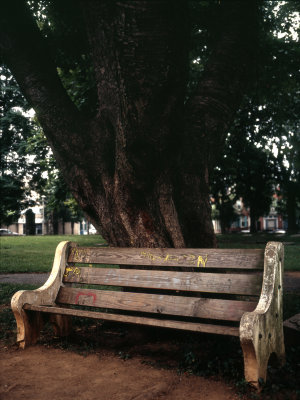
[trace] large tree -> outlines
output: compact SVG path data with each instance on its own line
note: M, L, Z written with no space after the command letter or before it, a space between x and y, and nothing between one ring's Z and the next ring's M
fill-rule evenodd
M14 75L22 91L35 110L68 185L82 208L109 244L119 246L208 247L216 245L212 226L209 199L209 173L222 149L227 132L248 84L252 82L257 44L258 14L257 1L212 1L132 0L36 1L6 0L0 15L1 33L0 46L4 61ZM190 48L205 32L211 45L205 55L207 59L200 81L189 84ZM210 27L205 17L205 13L210 13ZM41 18L43 6L48 19ZM78 84L78 74L83 78L83 85ZM187 88L192 89L187 99Z

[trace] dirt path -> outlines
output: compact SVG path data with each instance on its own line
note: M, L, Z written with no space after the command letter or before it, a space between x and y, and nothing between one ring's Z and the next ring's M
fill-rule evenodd
M74 327L72 335L64 340L54 336L49 324L42 332L39 344L23 350L17 348L15 341L15 332L11 330L11 335L6 342L0 341L0 400L44 400L48 399L63 400L182 400L186 399L193 400L236 400L240 398L234 385L226 383L224 379L198 377L178 370L183 351L187 347L185 333L131 325L95 322L82 323L74 320ZM198 346L207 352L209 346L215 351L216 341L207 342L203 345L200 334L189 337ZM207 366L207 359L212 357L203 352L204 365Z
M243 379L243 360L239 343L237 338L200 334L188 334L181 332L130 325L94 322L90 325L84 325L78 320L71 336L66 339L55 338L48 324L42 333L39 344L21 351L15 344L15 331L11 330L8 339L0 342L0 400L123 400L253 400L253 398L267 400L297 400L297 395L294 389L300 374L290 377L290 370L269 370L269 389L277 386L276 392L268 391L261 397L253 397L253 391L245 386L241 386L244 394L240 394L237 387L233 382L241 384ZM285 380L293 381L290 389L279 388ZM201 376L191 375L194 365Z
M0 274L0 284L8 283L19 284L43 285L49 277L50 273L16 273L12 274Z
M97 356L91 355L84 357L77 354L56 349L46 348L42 346L36 346L23 351L1 351L1 359L0 363L1 375L0 400L44 400L48 399L65 400L151 400L157 399L172 400L181 400L185 399L194 400L208 399L213 400L232 400L240 398L232 388L221 381L215 381L193 376L181 376L171 370L165 370L156 368L143 364L141 359L135 358L131 360L124 361L119 358L108 355Z

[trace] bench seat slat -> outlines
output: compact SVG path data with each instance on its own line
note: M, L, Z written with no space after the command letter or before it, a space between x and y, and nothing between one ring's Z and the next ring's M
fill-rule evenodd
M63 281L71 283L93 284L128 287L134 287L155 289L174 290L198 292L251 295L259 295L262 284L262 275L252 274L248 274L202 273L165 271L141 270L102 268L77 267L76 269L72 268L67 269Z
M27 305L24 305L24 309L49 313L54 314L68 315L113 321L127 323L131 323L143 325L148 325L166 328L171 328L176 329L193 331L198 332L220 334L234 336L239 336L239 328L237 327L218 325L180 321L168 320L163 320L152 318L131 316L90 311L75 309L77 310L58 307Z
M67 262L79 263L98 264L131 265L150 265L170 267L224 268L253 269L263 269L263 249L168 249L152 248L154 249L144 248L139 249L131 248L97 248L87 247L83 248L77 247L71 247Z
M58 294L57 303L97 307L124 310L184 316L222 320L235 321L239 321L244 312L254 310L256 306L257 302L251 302L231 300L223 300L194 297L190 297L150 294L112 291L62 287Z

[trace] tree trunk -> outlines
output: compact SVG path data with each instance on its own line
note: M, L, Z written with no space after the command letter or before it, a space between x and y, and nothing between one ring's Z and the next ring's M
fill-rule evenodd
M45 43L27 11L16 0L12 0L10 13L6 13L3 21L5 34L4 47L5 59L24 93L34 106L38 117L64 175L66 181L78 202L93 224L110 245L145 247L212 247L216 245L211 218L211 208L209 200L209 172L222 148L227 131L241 100L254 60L252 51L256 44L254 37L256 14L256 2L231 2L221 5L222 18L218 41L202 81L185 105L186 86L188 75L188 53L189 41L188 2L167 0L155 1L143 0L136 2L125 2L84 0L82 6L98 92L97 114L91 118L81 114L70 100L60 82Z
M27 236L30 235L35 235L36 231L35 224L35 215L31 209L28 209L25 214L26 221L25 224L25 231Z
M254 206L250 205L250 233L257 233L257 223L259 216L257 214Z
M294 234L298 232L298 228L296 220L296 197L295 188L292 181L287 186L287 206L288 226L287 233L290 234Z
M226 234L228 230L227 222L225 216L224 198L224 194L222 192L222 194L218 201L219 207L219 217L221 230L221 234Z
M54 235L58 235L58 229L59 223L57 213L54 209L51 213L51 217L52 233Z

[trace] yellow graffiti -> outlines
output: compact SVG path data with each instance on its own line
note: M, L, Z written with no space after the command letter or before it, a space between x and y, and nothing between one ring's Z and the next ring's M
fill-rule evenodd
M83 257L87 255L87 250L85 249L74 247L73 247L70 254L74 261L80 261L82 258Z
M179 257L175 255L167 255L163 260L163 262L167 262L168 261L170 262L175 261L179 262Z
M75 275L79 276L81 273L80 268L77 267L67 266L65 270L64 276L67 277L68 277L71 272L74 276Z
M193 255L194 254L186 255L184 254L179 256L167 254L166 256L155 255L151 253L145 252L141 252L141 256L148 259L152 261L171 262L176 262L179 264L185 263L189 264L192 266L202 267L201 266L205 267L208 259L208 255L206 253L205 257Z
M198 266L199 268L201 263L203 266L204 267L205 267L207 262L208 256L209 255L206 255L204 261L203 258L200 256L198 256L197 268Z

